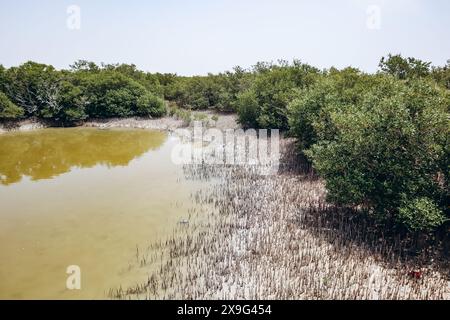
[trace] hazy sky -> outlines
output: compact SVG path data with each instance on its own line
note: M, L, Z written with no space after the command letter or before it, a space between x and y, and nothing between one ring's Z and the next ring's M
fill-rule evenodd
M187 75L228 70L237 65L248 67L259 61L297 58L321 68L333 66L340 67L351 65L370 72L376 70L380 57L390 52L417 57L442 66L450 56L450 1L446 0L228 0L125 0L121 1L107 0L18 0L12 1L0 0L0 64L10 67L31 60L51 64L59 68L66 68L74 61L80 59L111 63L116 62L133 63L145 71L174 72ZM76 10L68 10L72 4ZM78 20L77 7L81 11Z

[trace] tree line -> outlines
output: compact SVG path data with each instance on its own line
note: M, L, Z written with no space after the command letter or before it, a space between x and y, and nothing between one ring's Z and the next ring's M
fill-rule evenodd
M90 118L99 118L141 116L159 117L165 114L166 106L163 97L162 90L157 78L153 75L139 71L132 65L106 65L98 66L92 62L78 61L68 70L57 71L53 66L31 62L27 62L18 67L5 68L0 65L0 119L17 119L35 117L42 119L51 120L62 125L71 125Z
M381 59L378 73L369 74L351 67L340 70L333 68L322 70L296 60L292 62L259 63L248 69L237 67L232 71L204 76L183 77L175 74L147 73L140 71L133 65L99 65L86 61L78 61L68 70L57 71L51 66L31 62L7 69L0 65L0 119L19 119L29 117L52 120L65 125L75 124L90 118L141 116L159 117L166 113L168 105L175 108L194 110L212 109L223 112L236 112L243 127L281 129L298 141L299 151L305 155L325 181L329 200L340 205L359 207L380 218L400 225L414 232L428 232L446 224L450 216L448 179L449 163L450 59L445 66L437 67L415 58L405 58L400 55L389 55Z

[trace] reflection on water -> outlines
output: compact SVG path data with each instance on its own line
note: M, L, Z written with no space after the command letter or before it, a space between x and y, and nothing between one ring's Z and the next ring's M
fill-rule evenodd
M153 132L142 130L129 130L125 135L123 131L117 130L75 129L60 130L56 129L47 129L35 132L16 134L8 134L0 135L0 183L8 185L20 181L23 176L29 176L32 180L47 179L68 172L73 167L88 168L98 164L110 166L125 166L133 159L152 149L159 147L166 140L163 132Z
M0 172L2 179L0 186L0 299L10 298L19 299L103 299L110 288L126 287L146 280L147 269L130 270L137 248L141 252L152 243L167 235L181 219L187 219L192 205L191 194L201 183L186 180L180 167L173 164L170 157L173 146L177 142L168 138L165 133L140 130L113 130L79 129L51 129L25 133L10 133L0 136ZM71 290L66 289L67 269L71 265L78 265L81 269L81 290Z

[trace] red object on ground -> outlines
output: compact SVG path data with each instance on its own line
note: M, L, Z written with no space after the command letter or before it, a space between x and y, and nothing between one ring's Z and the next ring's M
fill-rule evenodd
M424 273L420 270L413 270L409 272L409 276L412 278L417 279L421 279L423 274Z

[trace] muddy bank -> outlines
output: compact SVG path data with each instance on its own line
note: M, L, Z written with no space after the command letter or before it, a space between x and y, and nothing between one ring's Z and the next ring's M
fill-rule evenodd
M168 116L154 119L140 118L111 119L103 120L90 120L83 124L84 127L113 128L134 128L158 130L173 131L179 128L188 127L196 120L204 123L205 127L212 127L220 129L236 129L240 127L237 123L237 116L234 114L226 114L209 111L194 111L191 116L191 121L180 119L175 116Z
M50 124L36 119L25 119L27 120L15 121L0 122L0 134L8 132L17 131L28 131L46 128L51 126Z
M146 129L157 130L172 131L178 128L184 127L185 123L181 120L171 117L165 117L161 118L155 119L131 118L115 119L111 119L89 120L81 126L86 127L93 127L102 129L117 128L127 128Z
M200 119L206 126L221 129L235 129L240 127L236 121L237 118L235 114L228 114L218 113L211 111L196 111L191 114L192 121L188 121L180 119L175 116L168 116L153 119L147 118L122 118L100 119L91 119L79 125L81 127L91 127L103 129L122 128L129 128L171 131L191 125L193 120ZM58 126L57 124L36 119L25 119L27 120L0 123L0 134L15 131L28 131Z
M332 206L325 201L325 189L323 183L311 172L309 167L292 159L294 155L292 141L282 140L282 165L278 174L263 177L250 166L243 167L211 166L185 166L185 174L192 179L203 179L216 181L215 186L192 195L195 202L206 207L213 205L206 219L198 220L192 219L189 223L176 228L171 238L156 243L139 258L139 267L148 271L148 278L132 287L124 288L112 288L108 295L112 298L130 299L359 299L450 299L449 281L439 266L428 256L407 256L408 245L404 238L393 239L375 231L373 222L359 217L353 212Z

